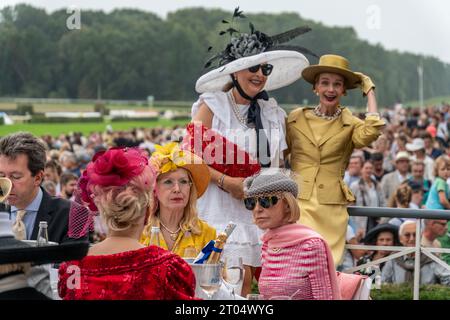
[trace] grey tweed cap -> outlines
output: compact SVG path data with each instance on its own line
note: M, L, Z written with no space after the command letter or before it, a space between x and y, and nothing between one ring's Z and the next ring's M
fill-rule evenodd
M248 178L244 180L244 193L246 198L253 197L257 197L271 195L280 193L285 192L289 192L297 198L298 192L298 187L297 183L284 173L280 172L274 173L264 173L254 176Z

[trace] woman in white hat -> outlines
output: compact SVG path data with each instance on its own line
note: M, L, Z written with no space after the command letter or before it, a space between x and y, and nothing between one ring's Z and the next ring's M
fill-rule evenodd
M187 127L189 135L184 141L188 148L197 154L202 153L203 158L210 167L211 181L203 197L197 202L200 216L219 231L224 230L230 219L238 225L228 240L223 254L242 257L247 270L242 291L243 296L250 292L252 279L256 268L260 266L261 243L260 239L261 231L253 223L251 214L245 208L243 202L243 179L259 171L263 167L279 167L283 162L283 152L287 147L285 140L285 113L273 98L269 98L266 91L277 89L288 85L300 78L301 72L309 63L305 56L297 51L310 52L303 48L288 46L299 50L280 50L280 44L310 30L309 28L297 28L277 36L270 37L261 32L254 30L251 24L251 34L236 34L232 32L231 42L224 51L209 61L219 60L218 67L200 77L196 84L196 89L201 95L192 108L193 123ZM208 159L207 147L215 150ZM235 10L234 18L239 17L241 12ZM216 139L207 145L212 135ZM200 151L194 147L198 144L202 147Z
M287 126L287 139L291 156L291 168L297 175L296 179L300 189L298 199L302 212L300 223L308 226L322 235L331 247L335 264L338 265L343 256L348 217L346 207L349 202L354 202L355 198L343 180L344 173L353 150L367 146L381 134L380 130L384 124L377 112L377 105L374 90L375 86L369 77L361 73L351 71L347 59L336 55L325 55L320 58L319 64L307 67L303 70L302 76L305 80L313 85L313 89L320 100L315 108L300 108L292 111L288 117ZM341 97L345 95L346 91L360 86L368 101L367 106L368 112L364 121L352 115L351 111L340 104Z

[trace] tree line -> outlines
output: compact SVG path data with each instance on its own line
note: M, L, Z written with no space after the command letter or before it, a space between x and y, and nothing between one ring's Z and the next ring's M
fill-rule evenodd
M151 94L158 100L175 100L190 101L196 99L195 82L206 71L203 67L206 60L214 53L222 49L229 40L229 35L218 35L224 28L222 21L233 14L224 10L196 8L179 10L171 13L164 19L150 12L128 9L120 9L107 13L100 11L81 11L81 29L69 30L65 24L69 16L65 9L48 13L43 9L23 4L1 8L0 13L0 96L60 98L96 98L100 91L103 99L144 99ZM249 32L248 22L252 22L256 29L271 35L298 26L309 25L313 31L291 42L309 48L318 55L332 53L347 56L354 71L361 71L371 76L377 86L377 97L380 104L386 105L418 99L418 80L417 67L422 59L424 74L424 98L450 95L450 66L432 57L386 50L380 45L372 45L358 38L354 28L331 27L306 19L295 13L276 14L248 14L236 27L242 32ZM272 93L281 103L314 103L316 99L309 84L302 80ZM352 90L344 100L347 105L364 105L360 91ZM317 63L319 59L307 56L311 64ZM206 51L212 45L211 52Z

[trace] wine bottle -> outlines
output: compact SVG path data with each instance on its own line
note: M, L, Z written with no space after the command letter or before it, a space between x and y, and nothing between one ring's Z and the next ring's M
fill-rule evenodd
M219 233L219 234L216 239L214 244L214 248L206 262L208 264L215 264L219 262L223 248L228 238L234 230L236 226L237 225L230 221L229 223L223 232Z

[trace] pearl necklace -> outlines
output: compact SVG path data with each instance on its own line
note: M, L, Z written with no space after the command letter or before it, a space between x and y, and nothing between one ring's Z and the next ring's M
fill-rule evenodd
M326 120L333 120L337 118L341 113L341 109L338 107L334 114L330 116L320 111L320 105L316 106L313 111L314 113L317 117L322 118Z
M247 121L241 114L239 110L239 108L235 100L231 89L228 93L227 93L231 102L233 112L240 123L242 125L246 128L248 128Z
M181 229L181 228L180 224L178 228L176 231L172 231L161 222L163 221L159 221L161 226L168 231L170 237L174 242L178 238L178 234Z

